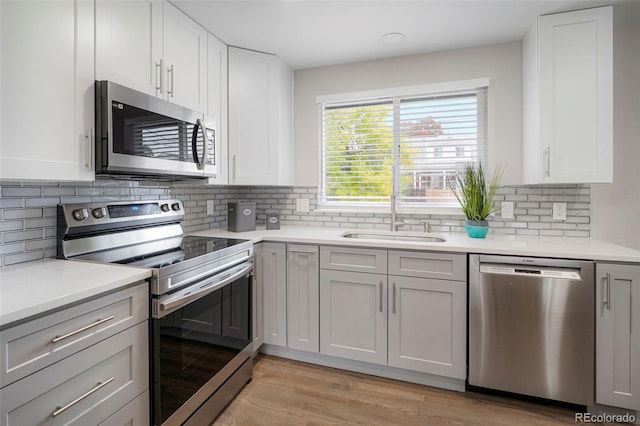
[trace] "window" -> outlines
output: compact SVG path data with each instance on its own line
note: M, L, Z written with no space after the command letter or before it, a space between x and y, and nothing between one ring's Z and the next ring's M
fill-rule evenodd
M321 118L321 175L319 193L319 203L326 207L384 205L394 193L399 204L424 207L457 206L456 200L449 188L457 170L470 162L485 162L486 150L486 113L487 79L447 84L445 89L429 86L385 90L384 92L326 96L318 98ZM455 85L473 87L450 89Z

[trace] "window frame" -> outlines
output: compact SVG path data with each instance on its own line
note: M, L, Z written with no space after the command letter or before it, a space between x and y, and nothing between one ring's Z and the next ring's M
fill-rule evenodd
M323 104L356 103L373 103L396 97L411 97L436 95L444 92L471 91L486 88L487 92L487 99L490 85L490 78L473 79L409 86L394 87L374 90L360 91L316 96L316 101L318 112L318 157L319 161L318 206L317 211L364 212L388 212L390 203L342 202L324 202L324 192L326 187L324 183L323 148ZM398 212L411 213L460 214L460 208L451 204L440 206L432 205L418 205L414 203L404 203L398 202L397 207ZM392 192L398 196L400 189L400 181L394 177L398 173L394 170L392 180ZM489 141L486 136L485 148L481 160L485 167L488 162L488 153ZM398 155L396 144L394 142L394 157ZM488 127L488 111L485 111L487 122L483 124ZM489 133L484 129L485 136ZM488 102L485 106L488 110Z

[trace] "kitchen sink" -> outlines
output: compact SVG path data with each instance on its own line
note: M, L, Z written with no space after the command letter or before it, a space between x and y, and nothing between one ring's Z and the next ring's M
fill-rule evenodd
M372 239L391 240L408 241L431 242L446 242L447 240L444 236L430 233L418 232L405 232L383 231L350 231L341 235L342 238L361 239Z

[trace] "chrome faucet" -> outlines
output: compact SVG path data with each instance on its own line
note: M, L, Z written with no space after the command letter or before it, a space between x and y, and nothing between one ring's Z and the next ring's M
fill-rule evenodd
M403 221L397 221L396 204L396 196L392 195L390 200L391 208L391 231L398 231L398 228L403 226L405 225Z

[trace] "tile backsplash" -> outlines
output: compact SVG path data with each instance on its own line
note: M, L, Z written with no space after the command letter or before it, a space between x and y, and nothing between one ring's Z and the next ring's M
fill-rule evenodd
M181 199L185 207L184 232L227 227L227 202L240 199L256 202L256 222L264 225L267 211L278 211L283 225L295 225L374 229L389 229L391 219L389 213L354 213L318 211L317 187L268 187L208 186L195 181L173 183L101 179L94 182L0 182L0 265L2 266L56 256L56 217L58 204L130 200ZM499 212L490 220L490 232L497 234L590 237L590 185L567 185L563 186L508 186L499 188L495 202L510 201L514 202L514 219L501 219ZM463 215L415 214L399 214L398 218L408 225L402 229L422 230L422 221L429 221L433 232L464 232L464 219ZM563 221L552 221L552 202L567 202L567 219ZM308 213L295 212L297 198L308 198L310 208ZM214 201L214 215L207 215L206 210L207 200Z

